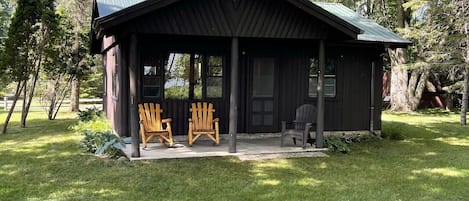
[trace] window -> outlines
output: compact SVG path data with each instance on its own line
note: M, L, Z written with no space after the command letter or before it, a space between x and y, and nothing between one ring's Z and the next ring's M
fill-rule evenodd
M103 61L103 96L107 97L108 96L107 92L108 92L107 86L108 88L108 82L107 77L108 79L107 70L107 53L105 54L103 54L102 63Z
M148 63L150 65L144 65L144 77L145 81L144 90L144 96L149 98L153 97L158 98L164 94L164 98L169 99L188 99L192 100L196 99L213 98L221 98L223 94L223 65L224 61L222 56L218 56L198 54L180 53L169 53L157 62L153 61ZM157 72L153 76L153 71Z
M218 98L222 97L223 93L223 81L223 58L220 56L209 56L208 58L208 62L207 85L206 93L208 98Z
M333 59L329 59L329 57L326 61L324 80L324 96L327 97L335 97L336 95L336 61ZM317 90L318 74L317 74L319 66L319 63L317 58L310 58L309 65L310 63L309 72L309 89L308 93L309 97L317 97Z
M191 56L190 54L170 53L166 62L165 73L165 79L164 92L165 98L172 99L185 99L189 98L189 76L190 70Z
M118 53L117 47L116 47L112 55L114 63L114 68L112 71L112 96L114 99L118 99L119 87L119 74L118 69L119 71Z
M162 65L161 65L157 63L156 65L146 65L144 66L143 85L143 94L145 98L157 98L161 97L161 90L162 92L161 85L161 81L162 77L161 75L162 69Z

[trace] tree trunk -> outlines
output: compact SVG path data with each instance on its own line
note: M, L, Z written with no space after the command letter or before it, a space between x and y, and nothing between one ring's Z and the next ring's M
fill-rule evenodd
M388 50L391 58L391 111L398 111L407 112L411 110L408 105L409 99L407 92L407 85L409 81L408 73L407 69L399 66L407 62L407 57L405 49L400 48L393 50Z
M24 101L22 114L21 119L21 128L25 128L26 126L26 122L27 118L34 94L41 67L42 62L43 46L44 48L43 44L40 50L39 55L36 61L32 79L33 79L32 83L31 84L28 96L26 92L28 91L27 84L24 93Z
M25 128L26 127L25 122L24 120L23 122L23 117L25 116L24 114L27 102L26 104L27 95L28 81L29 80L25 80L23 92L23 105L22 105L20 126L21 128Z
M461 109L460 124L464 126L467 124L466 117L468 106L468 101L469 79L469 65L466 64L466 66L464 70L464 79L463 96L462 100Z
M465 59L464 57L465 62L464 75L464 83L463 94L463 98L461 106L461 111L460 124L464 126L465 125L467 124L466 116L468 107L469 85L469 47L466 46L469 45L469 26L468 22L465 22L464 27L464 32L466 36Z
M77 77L76 76L72 79L71 90L71 111L74 112L78 112L79 108L79 100L80 90L79 81Z
M24 87L25 82L23 81L19 81L17 85L14 97L13 102L10 109L6 119L5 120L3 127L2 134L6 134L9 122L13 113L17 102L19 98L21 93L25 86Z
M411 76L408 87L408 92L407 90L409 101L409 107L411 111L415 111L418 107L424 91L426 87L426 83L430 74L430 71L428 67L421 69L412 70Z

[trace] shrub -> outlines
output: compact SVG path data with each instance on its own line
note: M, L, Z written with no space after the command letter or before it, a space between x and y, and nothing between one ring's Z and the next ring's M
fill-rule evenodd
M404 140L405 138L405 137L402 133L402 132L401 128L397 125L393 124L389 125L384 126L383 124L382 134L381 132L381 137L385 139L396 140Z
M105 131L110 130L112 129L109 124L106 118L103 117L95 118L95 119L91 121L80 121L75 125L69 128L74 131L76 132L74 133L81 134L87 131L96 132L101 132Z
M350 152L350 148L347 146L352 143L352 139L350 138L346 138L345 136L339 137L331 136L325 138L325 143L329 150L333 152L340 152L345 154L349 152Z
M87 110L79 112L80 121L75 125L70 128L78 134L82 134L84 138L80 141L80 145L83 149L83 151L93 153L97 155L105 155L111 158L117 158L123 155L122 149L125 149L125 144L122 139L114 134L113 133L107 119L104 118L101 111L95 108L88 108Z
M90 107L92 108L87 108L84 110L79 110L78 114L79 120L85 122L94 120L102 116L103 111L95 107Z
M105 155L111 158L117 158L123 155L121 150L125 148L125 145L122 139L115 135L111 131L97 132L93 132L88 130L83 133L84 136L80 143L80 144L85 152L91 152L97 155Z

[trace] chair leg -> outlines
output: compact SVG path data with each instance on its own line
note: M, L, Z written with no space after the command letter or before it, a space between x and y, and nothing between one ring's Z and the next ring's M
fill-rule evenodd
M281 139L280 137L281 147L285 146L284 145L284 135L285 134L281 133Z
M146 150L147 146L146 137L144 133L141 134L141 136L144 150L145 148Z
M188 137L188 145L191 146L192 146L193 141L192 138L193 138L192 133L192 122L189 122Z

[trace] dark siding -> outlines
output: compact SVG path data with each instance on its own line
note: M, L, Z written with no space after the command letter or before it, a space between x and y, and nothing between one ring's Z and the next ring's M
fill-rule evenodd
M299 106L305 103L316 105L316 98L308 98L308 74L309 58L317 54L317 43L313 41L308 41L304 42L289 40L278 40L274 42L269 40L263 41L244 40L241 44L241 49L245 54L241 56L240 66L240 93L241 97L240 106L240 117L238 125L240 132L247 132L247 119L249 114L247 108L249 98L248 79L249 75L248 64L249 57L253 55L268 55L277 57L279 69L278 121L292 121L295 116L295 109ZM325 109L325 131L344 131L365 130L369 130L370 104L371 60L378 57L381 50L369 48L340 46L329 46L327 49L327 57L337 58L337 92L337 96L333 98L326 98ZM375 112L375 129L381 129L381 111L378 109ZM376 76L375 87L375 93L380 94L381 81L379 76ZM382 74L379 62L376 69L376 75ZM379 108L380 98L375 97L376 107Z
M172 118L172 122L171 124L174 135L187 135L188 123L188 119L190 118L191 114L189 110L191 103L197 101L183 100L164 100L158 102L162 104L163 112L163 118ZM215 100L203 100L214 104L215 111L214 116L216 118L220 118L220 133L227 133L228 129L228 125L229 105L227 105L227 102L222 99Z
M242 37L281 38L302 39L317 39L326 38L330 35L336 37L344 38L343 34L287 2L278 0L239 0L238 4L230 0L185 0L173 4L169 6L135 19L125 24L114 29L114 32L128 31L149 34L168 34L181 35L212 36L231 37L233 36Z
M317 42L310 40L280 40L266 39L262 40L246 39L240 39L240 92L238 128L238 132L247 132L247 128L249 92L248 86L249 76L249 56L273 56L277 58L278 66L278 121L293 121L295 114L295 109L302 104L309 103L316 105L316 99L308 97L308 74L309 58L317 53ZM337 96L333 98L326 98L325 111L325 131L344 131L369 130L369 120L371 63L373 59L377 59L382 49L346 46L334 46L330 45L327 49L327 57L334 57L338 60L337 65ZM221 38L209 38L144 36L139 50L146 54L157 54L162 51L175 51L220 52L228 58L229 41ZM188 127L189 105L195 100L139 100L139 102L157 102L162 104L164 112L164 117L173 119L172 128L175 135L185 135ZM225 74L224 97L220 99L204 100L214 103L216 110L215 116L220 118L221 133L227 133L229 118L229 59L227 59L224 70ZM375 129L379 130L381 126L380 107L381 73L380 62L377 63L375 89L376 93ZM116 112L116 122L128 123L119 117L126 116L123 112ZM122 95L117 104L118 108L124 107ZM125 126L116 125L117 130L125 132ZM125 66L126 57L120 66ZM144 38L152 38L150 41Z
M223 55L225 59L224 64L224 75L223 98L201 100L197 100L145 99L141 96L139 102L153 102L162 104L164 118L172 118L172 130L175 135L187 135L188 123L188 119L190 116L189 109L191 102L203 101L213 103L216 110L213 117L220 118L220 133L228 133L229 111L229 83L230 73L228 53L226 50L228 48L229 41L222 38L191 37L157 36L159 37L147 36L142 36L144 43L141 43L140 48L142 52L142 59L149 58L156 58L169 52L196 53ZM140 65L140 70L142 69L142 65ZM143 72L138 74L142 76Z

